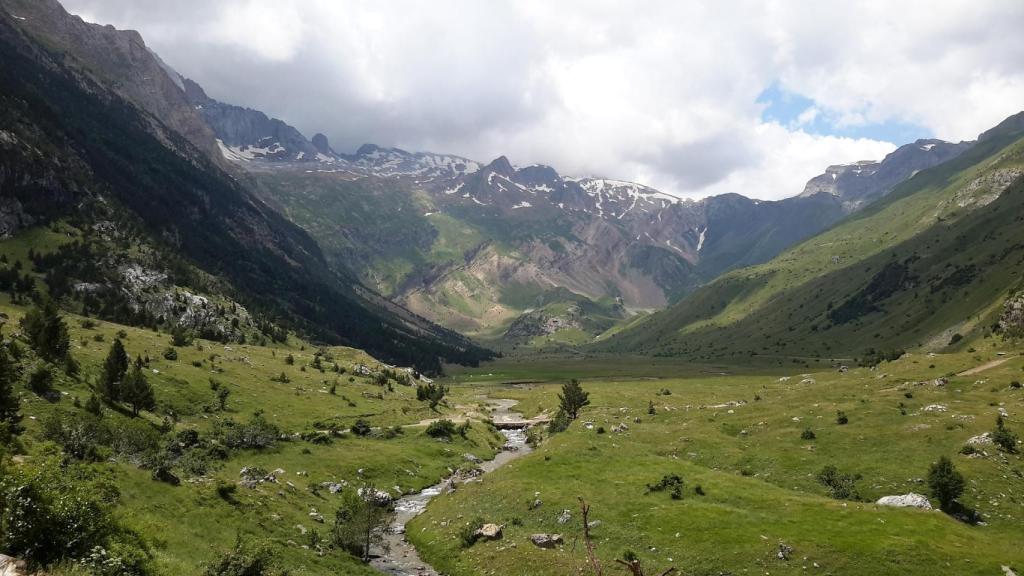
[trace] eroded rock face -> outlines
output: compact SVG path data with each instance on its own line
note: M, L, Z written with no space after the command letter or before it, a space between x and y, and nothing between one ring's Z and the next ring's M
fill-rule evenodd
M910 493L903 495L895 495L882 497L876 501L876 504L884 506L901 507L908 507L926 510L931 510L932 506L928 498L922 495L914 493Z

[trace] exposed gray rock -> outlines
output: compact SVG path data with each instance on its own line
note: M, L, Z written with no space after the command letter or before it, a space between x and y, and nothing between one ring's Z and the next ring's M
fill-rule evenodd
M563 538L561 534L534 534L530 536L531 543L538 547L548 549L552 549L563 543Z
M922 495L914 493L907 493L909 494L899 495L885 496L877 500L876 504L884 506L901 507L908 507L917 508L925 510L931 510L932 506L928 498Z
M558 524L565 524L572 520L572 516L571 511L565 508L559 515L556 520Z

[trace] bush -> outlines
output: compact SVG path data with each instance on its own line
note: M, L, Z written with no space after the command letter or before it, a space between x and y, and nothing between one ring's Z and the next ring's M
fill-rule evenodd
M842 411L837 411L837 415L836 420L837 424L841 425L845 425L849 422L847 415Z
M841 473L834 465L827 465L818 473L816 478L819 483L827 487L832 498L842 500L859 500L860 497L855 485L857 481L861 478L860 474Z
M239 536L236 540L233 548L223 553L215 562L208 566L205 572L205 576L267 576L277 573L273 571L275 557L267 544L243 542Z
M163 353L163 358L170 361L174 361L178 359L178 354L176 349L172 347L168 347Z
M816 435L812 429L808 427L804 429L800 436L802 440L816 440Z
M101 460L100 449L108 443L110 436L109 432L100 419L90 414L70 414L58 409L43 421L43 435L45 439L55 442L71 457L78 460L91 461Z
M266 420L261 413L255 413L248 423L239 424L231 420L220 422L215 425L214 433L220 436L222 444L230 448L255 449L263 449L272 446L276 441L280 434L278 427Z
M0 470L0 546L4 553L24 559L34 566L47 566L58 562L87 560L97 547L115 551L125 566L122 575L140 575L145 573L146 552L138 544L137 537L116 524L110 512L111 503L102 497L111 491L97 485L83 466L61 466L59 462L51 459L38 464L27 464Z
M456 432L456 425L450 420L446 419L442 419L431 423L426 430L426 434L432 438L445 439L450 439Z
M949 458L942 457L930 467L928 475L928 483L932 496L939 500L941 509L946 511L950 510L955 501L963 492L965 483L964 478L957 470Z
M111 447L115 455L121 459L136 466L146 466L151 465L157 452L160 450L161 436L148 422L141 420L120 420L117 424L113 425L111 431Z
M364 419L358 419L352 426L350 430L354 435L361 437L365 437L369 435L372 431L372 429L369 422Z
M34 366L29 374L28 383L28 388L34 393L40 396L45 396L53 391L54 374L50 365L40 362Z
M666 474L657 484L646 484L647 493L659 492L669 490L672 499L678 500L682 498L682 492L684 484L683 480L677 474Z
M959 454L967 456L972 455L978 453L978 451L976 447L970 444L966 444L960 449Z
M571 421L563 411L559 410L553 419L548 423L548 431L551 435L565 431L569 426Z
M484 519L477 517L470 521L459 527L458 534L460 543L463 548L468 548L474 545L478 541L477 531L484 525Z

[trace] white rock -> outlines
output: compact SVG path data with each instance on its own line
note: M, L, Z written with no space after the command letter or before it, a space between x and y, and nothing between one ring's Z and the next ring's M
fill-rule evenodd
M909 494L899 495L885 496L877 500L876 504L884 506L901 507L908 507L917 508L925 510L931 510L932 506L928 498L922 495L914 493L907 493Z

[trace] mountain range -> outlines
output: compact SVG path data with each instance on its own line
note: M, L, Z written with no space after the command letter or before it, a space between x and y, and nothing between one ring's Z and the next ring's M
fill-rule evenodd
M503 156L486 163L457 156L366 144L350 154L336 152L322 133L308 138L293 126L259 111L218 101L151 52L137 33L89 24L65 12L56 1L2 0L14 26L6 36L27 58L112 107L192 172L177 186L155 176L164 165L150 166L112 146L107 158L83 158L72 137L61 143L147 230L151 241L181 255L201 271L223 281L233 297L321 337L367 347L388 358L387 350L407 348L411 338L431 351L414 353L418 363L439 370L439 360L473 362L487 354L459 333L498 347L584 345L628 321L652 336L654 322L673 328L678 322L664 320L705 304L705 294L724 295L721 286L829 230L858 225L927 174L978 152L1006 130L1000 127L972 142L951 143L928 138L901 146L881 160L831 166L808 182L802 192L780 201L763 201L732 193L691 201L636 183L603 178L566 176L545 165L517 166ZM62 217L15 193L17 205L8 202L0 212L0 228L8 235L28 225ZM650 350L651 342L624 332L595 345ZM113 176L100 163L127 166L132 177L151 171L143 180ZM249 251L266 255L264 264L242 265L236 254ZM63 112L70 104L44 93L47 109ZM195 192L192 201L171 200L167 188ZM384 333L351 329L381 321ZM638 324L634 315L670 309ZM273 277L271 292L250 290ZM46 92L43 87L20 80L26 91ZM40 127L35 135L53 141L52 131ZM74 136L101 130L90 123ZM655 349L676 351L664 338ZM289 297L293 290L306 295L297 302ZM198 173L204 178L202 185L189 181ZM95 194L93 182L79 187ZM62 189L51 193L78 198Z

